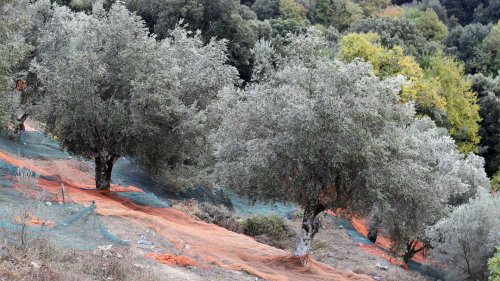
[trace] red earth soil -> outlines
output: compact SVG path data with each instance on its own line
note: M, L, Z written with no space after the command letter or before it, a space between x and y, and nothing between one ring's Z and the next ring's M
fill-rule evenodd
M369 244L364 245L356 242L356 246L360 247L363 251L369 254L378 256L384 258L392 264L397 265L401 265L403 268L408 269L407 265L403 262L401 258L398 258L390 254L393 242L387 238L382 235L378 235L376 242L377 248L375 245ZM368 237L367 223L366 219L360 219L355 217L351 217L351 222L356 231L363 235L363 236ZM416 262L423 263L428 262L427 258L425 255L425 250L420 252L416 253L412 260ZM423 246L422 242L418 241L416 247L419 248ZM337 214L331 211L326 211L330 214L336 216Z
M341 271L324 264L308 258L299 262L288 252L263 244L256 242L253 238L227 230L212 224L194 220L182 212L169 208L156 208L138 205L114 193L113 191L142 191L134 186L125 188L118 185L113 185L110 191L99 191L94 189L94 181L92 176L83 172L77 168L75 160L29 161L0 151L0 159L14 166L27 168L43 176L58 179L53 181L39 179L38 186L53 194L60 194L62 183L65 188L65 195L77 203L87 205L95 202L97 209L97 213L103 216L117 216L151 229L155 231L176 245L179 250L190 248L186 254L198 257L207 263L214 264L226 269L241 270L267 280L283 281L288 280L304 280L308 281L327 280L334 280L338 281L349 280L367 281L372 279L364 275ZM180 257L173 257L169 255L151 255L150 258L166 263L174 259L178 265ZM58 197L57 201L62 200Z

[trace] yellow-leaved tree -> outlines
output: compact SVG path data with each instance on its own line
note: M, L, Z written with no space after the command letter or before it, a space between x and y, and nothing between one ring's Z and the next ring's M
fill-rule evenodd
M400 96L402 102L414 101L418 114L429 116L439 125L447 128L462 152L467 153L471 151L476 151L479 140L478 134L480 117L478 112L479 108L475 95L470 88L471 84L464 76L463 65L452 59L439 55L430 59L429 67L424 70L413 57L404 54L403 48L397 46L390 49L386 48L380 44L379 36L375 33L360 34L356 33L350 33L342 38L340 42L339 59L347 62L357 59L361 59L370 62L373 66L374 74L382 78L403 75L408 79L401 89Z
M475 93L471 89L471 81L464 76L464 67L463 63L442 55L438 55L430 59L429 67L425 71L425 76L432 80L439 88L439 95L443 97L446 101L447 127L451 136L455 139L460 150L464 152L476 151L480 139L478 135L481 118L479 114L479 107Z

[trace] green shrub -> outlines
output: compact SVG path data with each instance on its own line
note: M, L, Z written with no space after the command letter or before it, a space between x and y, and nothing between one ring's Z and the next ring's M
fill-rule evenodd
M256 216L248 219L242 224L244 234L254 237L257 241L271 245L280 248L285 248L288 243L296 234L290 229L283 218L275 215L270 216Z
M312 246L312 250L316 250L327 249L328 247L328 243L324 241L320 241L316 240L317 241L313 241Z
M492 190L495 191L500 191L500 169L492 178L491 182Z
M497 247L497 249L496 253L493 257L488 260L489 276L489 281L500 281L500 247Z

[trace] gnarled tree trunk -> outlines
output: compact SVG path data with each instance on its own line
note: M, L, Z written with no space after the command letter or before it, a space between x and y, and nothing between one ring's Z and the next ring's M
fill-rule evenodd
M416 240L414 240L405 244L407 248L404 254L403 255L403 262L407 264L410 259L414 257L415 254L425 249L426 246L424 245L420 248L417 249L418 241Z
M96 188L100 190L109 190L111 182L111 176L114 163L117 158L115 155L111 154L106 151L100 151L95 154L95 174Z
M378 204L375 204L372 208L368 221L368 229L367 238L374 243L376 242L378 234L378 230L382 222L379 209Z
M17 119L18 124L17 125L16 129L16 133L25 131L25 126L24 124L26 120L29 116L29 113L27 112L25 112L21 117Z
M301 257L309 253L315 234L318 232L320 224L317 215L321 212L325 210L324 206L318 202L314 202L307 205L304 210L304 214L300 236L297 244L296 249L293 255L297 257Z
M378 236L378 229L381 223L381 222L380 218L376 215L375 215L371 217L368 224L368 229L367 238L374 243L375 243Z

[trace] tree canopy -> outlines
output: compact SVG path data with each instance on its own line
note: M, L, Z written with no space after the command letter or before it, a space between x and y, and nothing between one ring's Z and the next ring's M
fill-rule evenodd
M480 108L480 112L482 119L480 134L481 138L479 154L485 158L486 163L485 168L488 174L491 176L498 172L500 168L500 128L498 125L500 121L500 76L493 77L485 76L482 74L475 74L472 78L474 91L478 94Z
M478 113L479 109L475 96L470 90L471 83L464 77L463 66L455 60L438 55L430 58L428 68L424 69L410 56L404 56L402 48L396 46L391 49L386 49L380 44L378 35L372 33L364 34L353 33L343 37L340 42L339 57L345 61L351 61L357 58L367 60L373 65L374 73L381 77L394 77L398 75L403 75L409 79L409 83L403 86L401 94L404 101L415 101L418 113L428 115L440 125L447 128L456 141L462 151L467 152L476 150L476 146L479 142L478 134L480 117Z
M110 188L112 164L121 156L135 156L146 166L160 173L179 173L172 180L179 179L192 166L200 163L197 157L205 147L203 134L205 119L204 110L222 86L236 81L236 71L225 64L227 52L224 42L213 40L205 46L198 34L191 38L183 28L176 28L167 39L157 42L149 33L138 16L131 14L122 4L114 4L108 12L96 3L92 14L74 13L64 7L55 7L53 17L41 32L38 45L39 53L33 67L43 86L43 104L39 107L40 116L47 124L47 129L59 137L63 145L74 153L96 159L96 187L103 189Z
M223 91L219 105L221 124L213 137L219 162L218 171L222 183L240 193L256 199L292 200L305 208L301 236L295 252L296 257L307 253L318 227L315 215L327 209L340 209L355 214L367 214L375 202L389 209L394 207L410 194L417 193L435 203L435 209L423 206L412 211L421 215L429 222L433 222L446 212L445 204L453 192L459 193L468 190L468 182L460 178L454 166L463 161L452 140L428 118L416 119L412 105L399 102L399 91L402 81L399 77L377 78L369 64L361 62L344 63L323 58L317 50L325 43L310 33L308 42L311 49L298 51L292 46L302 46L305 36L295 37L284 63L273 73L260 82L252 84L244 89L227 88ZM415 238L402 235L403 239ZM417 233L423 233L424 229L420 228ZM416 229L409 227L409 232Z
M449 266L455 270L450 273L449 280L486 280L488 274L487 265L487 259L493 255L495 248L500 242L500 218L498 214L500 211L500 197L490 194L484 190L480 190L478 196L466 204L456 207L450 215L450 216L442 220L428 230L428 235L433 246L432 257L438 261L449 263Z
M350 31L356 33L367 33L371 32L379 34L380 42L385 48L392 48L399 46L404 49L405 53L413 56L420 61L425 57L434 53L440 49L432 42L428 42L419 31L415 23L406 18L379 17L377 18L366 18L351 26Z
M0 130L4 129L14 124L17 117L17 111L21 98L21 91L24 91L26 75L22 73L22 69L20 66L29 54L32 47L26 39L24 35L31 25L27 13L27 3L22 1L18 4L13 1L7 1L0 4L0 39ZM21 11L19 14L17 8ZM21 83L17 85L16 82Z
M46 132L51 134L71 153L94 159L97 189L110 188L113 165L119 157L128 157L165 181L167 188L186 187L198 183L209 186L217 179L222 189L229 188L254 199L292 201L304 207L303 229L294 255L306 254L318 229L317 214L326 209L343 210L342 214L364 216L376 213L381 228L406 263L419 249L417 240L434 248L436 262L453 263L449 268L459 273L455 278L486 278L485 262L499 242L493 238L499 222L482 207L498 203L493 191L500 189L500 75L500 0L239 0L67 0L5 0L0 5L0 129L19 131L28 115L46 125Z
M204 43L209 43L212 38L225 39L227 40L229 59L234 66L239 70L242 79L249 80L251 75L251 61L252 63L251 49L260 38L264 38L269 39L271 35L271 27L267 22L259 21L256 15L248 6L240 4L239 0L169 0L165 1L155 0L127 0L126 3L129 9L138 13L145 21L150 31L155 33L158 39L162 39L168 36L170 30L174 29L182 18L186 24L185 28L193 32L200 30L202 39Z
M464 62L466 71L469 73L476 73L478 68L476 56L477 51L485 37L490 33L490 26L479 24L471 24L464 27L458 26L451 30L444 42L447 48L447 52L455 56L459 59Z
M490 32L476 49L474 61L474 65L477 70L478 71L487 75L496 75L500 68L500 53L498 47L500 44L500 20L498 23L491 28Z

